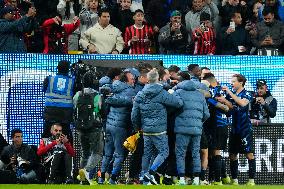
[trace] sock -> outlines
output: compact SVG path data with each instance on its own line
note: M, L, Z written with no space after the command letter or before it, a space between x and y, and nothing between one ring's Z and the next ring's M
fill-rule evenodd
M203 180L201 181L205 180L205 177L206 169L201 169L200 176L200 180Z
M209 181L213 181L214 179L214 162L213 158L209 158L208 161L209 171L208 175L208 179Z
M227 176L226 165L226 161L223 159L221 159L221 176L222 178L226 178Z
M180 179L179 179L181 182L185 182L185 177L180 177Z
M112 180L116 181L117 179L117 175L113 174L112 173L111 178Z
M220 181L221 173L221 155L217 155L213 157L214 159L214 168L213 166L215 175L214 179L216 182L220 182L221 180Z
M232 160L234 161L230 161L230 167L232 178L233 179L237 179L238 175L238 160Z
M256 167L256 163L255 159L251 159L253 160L248 160L249 166L249 179L254 179L255 177Z
M105 179L105 172L101 172L101 177L104 181Z

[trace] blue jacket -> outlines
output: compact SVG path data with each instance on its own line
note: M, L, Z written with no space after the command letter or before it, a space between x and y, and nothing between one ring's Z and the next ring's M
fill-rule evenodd
M23 37L25 32L29 31L32 27L32 20L25 16L15 21L10 21L6 19L0 19L0 53L22 53L27 52L26 46L24 42L24 38Z
M143 89L143 90L138 93L135 98L131 115L131 119L133 124L136 129L140 129L142 127L143 133L159 133L163 132L167 130L167 113L166 106L178 108L182 107L183 103L181 99L175 94L170 94L165 90L164 90L162 85L158 84L147 84Z
M107 117L107 121L106 125L109 126L121 127L125 128L129 128L130 122L131 124L130 115L131 115L132 99L134 98L135 94L134 88L126 83L118 80L113 82L112 86L114 95L106 99L106 104L107 102L110 106L110 111Z
M178 84L176 93L182 98L184 105L182 110L180 114L176 117L175 124L175 133L185 134L200 135L202 134L203 122L205 122L209 117L210 116L207 104L205 98L202 94L202 93L197 90L197 86L194 81L188 80L187 80Z
M64 75L57 75L55 76L49 76L48 79L48 85L44 95L46 96L45 105L47 107L56 107L69 108L73 108L73 102L72 100L73 94L74 80L75 79Z

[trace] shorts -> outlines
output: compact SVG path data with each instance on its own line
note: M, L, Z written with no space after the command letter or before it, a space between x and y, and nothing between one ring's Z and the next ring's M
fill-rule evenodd
M208 149L208 136L204 130L206 129L203 129L200 142L200 149Z
M224 127L217 127L208 134L209 136L208 141L210 150L225 150L227 146L228 132L228 127L226 126L222 126Z
M246 135L247 136L243 138L238 134L230 133L229 140L229 153L232 154L237 154L239 153L243 154L254 153L253 140L252 132L250 132Z

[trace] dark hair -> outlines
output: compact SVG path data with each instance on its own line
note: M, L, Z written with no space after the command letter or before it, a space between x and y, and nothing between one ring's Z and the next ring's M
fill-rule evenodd
M117 76L119 76L122 72L121 68L112 68L109 70L108 71L106 75L112 80Z
M244 75L240 74L235 74L231 77L236 77L238 81L238 82L242 82L243 87L244 86L247 80Z
M84 88L90 88L98 90L99 86L99 81L97 77L96 78L96 73L89 71L87 72L83 75L82 82Z
M188 67L188 71L192 71L195 67L199 67L199 65L197 64L192 64L188 65L187 69Z
M179 67L175 65L171 65L168 69L169 72L173 72L177 73L181 70L180 69Z
M147 76L147 73L151 70L147 69L142 69L144 70L140 70L140 76Z
M204 80L208 80L206 79L211 80L212 78L216 78L215 77L213 73L205 73L203 79Z
M140 62L136 67L138 70L140 72L145 69L146 69L150 71L152 69L153 69L152 65L148 63L142 62Z
M11 133L11 138L14 138L15 134L18 133L22 133L24 132L20 129L18 128L16 128L12 130Z
M262 15L265 16L266 16L271 13L271 14L275 14L275 13L271 7L269 6L265 6L262 12Z
M144 13L141 9L137 9L134 13L135 16L137 13L141 13L144 14Z
M69 70L70 62L65 60L60 60L62 61L59 61L57 68L58 69L58 73L64 74L68 74Z
M110 10L107 8L103 8L99 10L98 15L100 18L102 14L103 13L109 13L110 15Z
M210 21L211 19L210 13L209 15L207 12L202 12L200 15L200 22L208 20Z
M133 74L129 71L124 71L121 75L120 81L122 82L126 82L124 83L129 82L128 79L127 75L128 73Z
M158 71L159 76L159 80L162 80L164 76L166 73L164 68L159 68Z
M232 12L230 16L231 19L234 18L236 13L240 14L242 17L240 10L236 10Z
M183 71L179 73L180 79L180 81L189 80L191 79L190 76L187 71Z

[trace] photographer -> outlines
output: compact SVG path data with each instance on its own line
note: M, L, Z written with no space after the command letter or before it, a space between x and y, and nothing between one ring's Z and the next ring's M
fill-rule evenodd
M66 135L62 134L62 126L58 123L56 123L51 126L51 132L52 136L48 138L43 138L41 139L39 147L37 153L40 156L44 156L44 163L46 167L46 168L50 166L50 171L48 181L48 183L52 183L52 184L65 182L67 184L73 183L72 174L72 159L75 155L74 149L73 148Z
M257 88L257 92L254 97L253 100L250 114L251 122L255 124L264 123L271 123L271 119L269 118L272 118L276 116L277 106L277 100L273 97L268 89L266 81L262 79L259 79L256 84Z
M10 170L12 172L7 173L7 178L6 178L9 183L13 179L15 181L13 182L26 183L36 183L37 176L35 171L35 165L36 155L35 153L29 145L25 144L23 144L23 134L22 130L18 129L11 130L12 145L9 145L5 147L4 148L1 155L1 160L6 166L6 170Z

